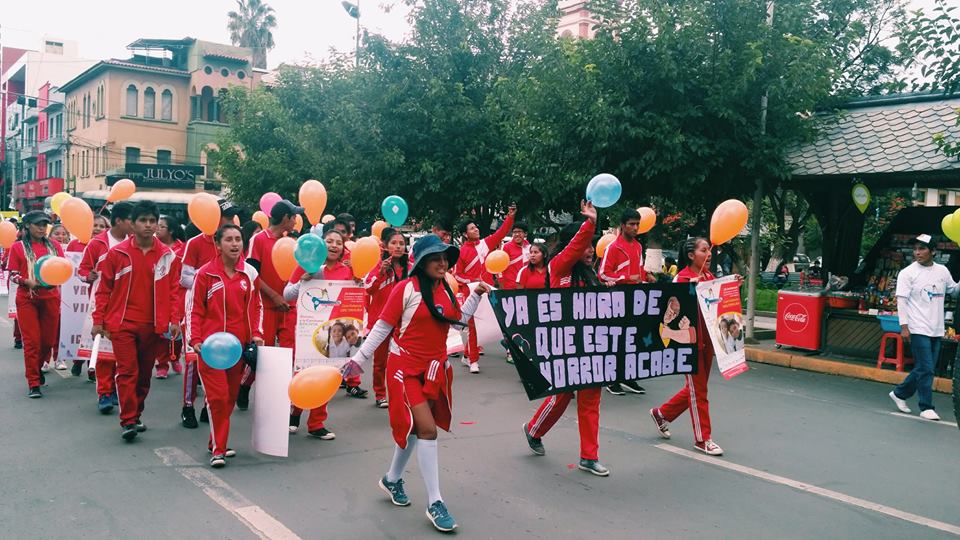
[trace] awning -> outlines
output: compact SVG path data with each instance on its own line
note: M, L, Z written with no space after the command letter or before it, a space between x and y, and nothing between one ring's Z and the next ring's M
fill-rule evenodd
M131 201L150 200L158 204L166 204L187 205L197 192L190 193L186 192L167 192L145 191L137 191L128 199ZM81 199L96 201L106 201L110 191L106 190L99 190L95 191L88 191L78 195Z

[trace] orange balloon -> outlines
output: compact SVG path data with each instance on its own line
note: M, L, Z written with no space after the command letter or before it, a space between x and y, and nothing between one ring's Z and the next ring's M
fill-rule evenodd
M0 224L0 246L7 250L17 241L17 227L8 221L2 221Z
M221 214L217 198L211 194L205 193L198 193L193 196L188 205L188 214L192 222L206 235L213 235L218 229L220 222Z
M710 240L713 245L718 245L726 243L738 235L746 225L748 221L748 210L745 204L741 201L735 199L731 199L721 203L715 210L711 218L710 233Z
M344 244L347 250L351 251L355 248L356 244L356 242L351 240L347 240Z
M382 220L377 220L371 227L371 234L376 237L381 238L382 231L388 226L388 223Z
M611 233L607 233L602 236L598 242L595 250L597 257L603 257L608 246L616 239L616 235Z
M351 263L354 275L358 278L362 279L377 265L380 260L381 254L381 249L376 238L368 236L357 241L355 246L351 250Z
M506 270L509 265L509 255L504 251L499 249L490 252L486 257L485 264L487 271L493 274L499 274Z
M300 187L299 194L299 203L305 210L307 217L312 225L319 223L327 203L327 194L323 185L318 180L308 180Z
M328 214L327 214L322 217L321 222L321 223L325 224L336 219L334 215Z
M455 295L459 292L459 284L456 279L454 275L449 272L445 273L445 279L448 284Z
M301 215L297 214L295 217L295 223L294 227L298 232L302 231L304 224L303 219Z
M299 372L292 379L288 388L288 394L292 403L301 409L315 409L325 404L336 394L342 381L342 377L338 369L329 365L314 365Z
M61 220L66 229L81 242L85 244L89 242L92 236L94 220L94 216L92 211L88 204L82 199L74 197L63 202L60 208L61 212Z
M260 225L262 229L267 229L269 226L269 219L267 215L263 211L257 210L252 216L252 220L256 222Z
M640 225L638 231L639 234L643 234L650 231L655 226L657 219L655 211L649 207L641 207L636 210L640 213Z
M233 224L237 226L241 226L241 224L239 216L235 215L234 217L233 215Z
M134 182L128 179L120 179L112 186L111 191L107 198L107 202L116 202L128 199L135 193L136 189Z
M297 265L294 255L294 251L296 246L296 241L290 237L285 237L278 240L274 245L271 255L272 261L279 277L285 281L289 280L293 272Z
M67 259L62 257L54 256L46 260L40 268L40 278L46 283L53 286L58 286L67 282L73 274L73 264Z

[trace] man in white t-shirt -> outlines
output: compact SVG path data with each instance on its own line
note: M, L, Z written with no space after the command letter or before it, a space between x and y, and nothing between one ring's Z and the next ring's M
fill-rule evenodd
M898 273L896 292L899 319L903 341L909 341L914 360L914 366L906 379L889 394L899 410L905 413L912 412L905 401L917 393L921 417L930 420L940 420L932 403L933 370L940 353L940 340L944 334L944 299L946 294L954 294L958 287L946 267L933 261L935 252L930 235L922 234L916 238L913 250L915 261Z

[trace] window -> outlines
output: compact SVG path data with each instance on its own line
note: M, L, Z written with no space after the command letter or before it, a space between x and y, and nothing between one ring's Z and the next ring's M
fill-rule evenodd
M101 172L106 171L108 162L107 159L107 147L105 144L101 149L101 157L102 161L101 166Z
M205 66L204 69L204 73L208 75L212 74L213 71L211 67L209 66Z
M49 53L58 54L63 54L63 50L64 44L61 42L53 41L45 41L45 52Z
M946 206L947 200L947 194L944 192L940 192L938 195L938 205L941 206Z
M173 96L172 92L168 89L167 89L162 92L161 97L161 120L172 120Z
M240 70L238 70L236 74L239 79L241 80L245 79L246 75L244 71Z
M230 73L230 72L227 68L223 68L220 70L220 74L224 77L229 77Z
M144 108L143 117L151 119L155 118L155 106L156 96L155 92L153 88L147 87L144 93Z
M157 150L156 154L157 164L162 165L167 165L171 164L172 151L166 150Z
M127 147L125 150L125 163L130 164L138 164L140 159L140 149L135 147Z
M135 85L132 84L127 87L126 94L126 107L125 111L127 116L137 116L138 112L138 91Z

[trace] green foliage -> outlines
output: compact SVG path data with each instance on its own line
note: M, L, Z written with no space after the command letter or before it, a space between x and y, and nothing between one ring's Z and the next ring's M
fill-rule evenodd
M876 244L880 237L899 212L908 205L911 199L909 191L898 190L894 191L884 191L873 194L873 200L871 204L874 214L865 216L863 235L861 243L860 255L865 256Z

